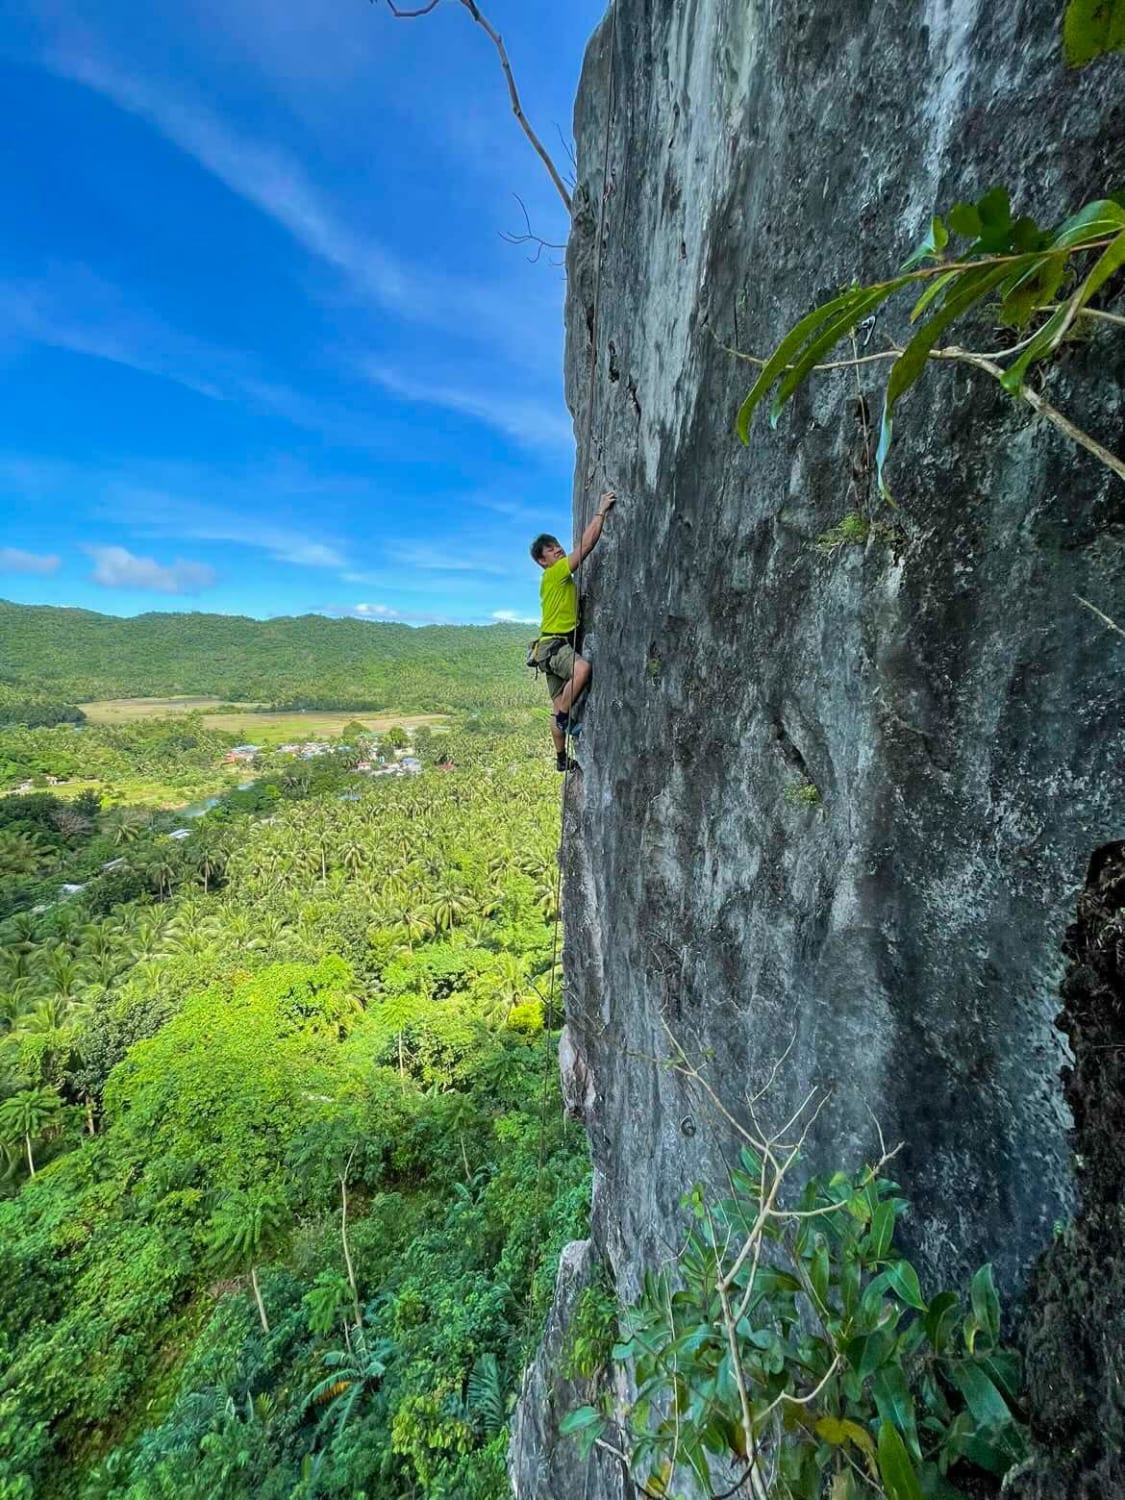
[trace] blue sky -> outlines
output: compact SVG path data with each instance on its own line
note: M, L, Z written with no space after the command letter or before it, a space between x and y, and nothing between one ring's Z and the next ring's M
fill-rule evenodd
M363 0L0 0L0 189L7 209L0 256L0 597L121 613L180 608L269 615L319 611L392 619L477 621L535 615L538 579L526 543L541 528L568 534L573 441L561 387L563 271L501 241L500 231L522 229L519 193L539 234L563 240L566 212L511 114L494 50L456 0L420 20L404 21ZM601 14L603 0L490 0L484 10L504 35L528 113L566 171L572 106L585 42Z

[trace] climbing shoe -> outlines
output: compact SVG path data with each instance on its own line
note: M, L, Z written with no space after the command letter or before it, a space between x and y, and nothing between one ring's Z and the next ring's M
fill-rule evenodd
M556 759L556 768L558 772L563 773L577 771L581 770L579 764L572 758L563 753L558 753Z

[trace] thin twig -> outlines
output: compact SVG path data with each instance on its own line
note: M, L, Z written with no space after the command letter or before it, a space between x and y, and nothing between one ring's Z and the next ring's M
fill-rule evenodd
M860 365L899 359L905 350L892 344L887 349L864 355L854 354L853 358L816 364L810 368L810 372L825 372L843 369L853 369ZM1005 349L984 352L964 351L977 359L991 359L1006 358L1025 349L1037 335L1037 331L1023 340ZM723 343L709 326L705 324L720 349L736 358L762 368L769 362L765 359L745 353ZM927 357L940 358L942 351L934 350ZM779 375L793 369L791 364L778 371Z
M474 21L485 32L496 50L508 90L512 110L523 132L543 163L569 214L571 210L571 197L553 161L524 112L508 55L502 37L483 14L474 0L458 0ZM397 19L414 19L428 15L436 10L442 0L429 0L424 4L412 9L401 8L394 0L386 0L390 14Z
M662 1500L660 1495L646 1487L644 1483L637 1479L632 1472L627 1456L618 1448L604 1439L599 1438L595 1440L595 1446L611 1454L621 1464L626 1478L642 1495L652 1500Z
M1077 445L1085 449L1125 482L1125 463L1067 417L1025 382L1017 393L1035 412L1053 425ZM1008 350L985 354L961 349L956 346L928 350L926 358L937 361L949 361L965 363L985 371L1001 382L1005 372L994 360L1018 352L1031 340L1026 340ZM828 371L880 360L897 359L905 352L900 348L892 348L855 359L824 363L811 368L816 371ZM719 347L733 356L762 367L767 361L743 353L721 343L716 337Z
M514 245L532 244L536 246L535 254L528 257L529 263L536 265L544 251L562 251L566 249L565 242L550 242L535 233L532 229L526 205L520 195L512 193L524 216L526 229L523 234L515 234L508 231L501 231L500 236L505 242ZM562 263L554 262L556 266Z
M670 1490L674 1481L678 1460L678 1453L680 1441L680 1409L679 1402L673 1402L673 1408L675 1425L673 1445L670 1463L670 1469L665 1487L666 1490ZM666 1278L664 1285L669 1321L673 1345L677 1337L670 1281ZM678 1376L678 1357L672 1371L674 1383Z
M1065 434L1072 442L1088 451L1125 482L1125 463L1082 429L1078 427L1029 385L1023 384L1017 394L1037 413ZM1005 373L1002 368L985 357L952 347L930 352L931 358L964 362L986 371L999 381Z
M1116 236L1105 238L1071 246L1052 252L1022 252L1011 254L984 255L969 261L960 261L939 262L931 266L916 268L900 277L895 277L883 282L872 284L869 290L890 286L903 279L926 279L952 271L958 272L1028 260L1038 254L1046 258L1049 254L1068 255L1107 247L1113 243Z
M731 1361L738 1391L744 1446L747 1459L753 1463L755 1451L754 1423L751 1415L736 1330L736 1324L732 1316L728 1292L729 1280L720 1273L716 1281ZM708 1221L711 1228L713 1242L715 1238L713 1221L708 1209Z
M857 407L862 429L863 441L863 473L866 501L871 471L871 447L866 402L859 376L859 352L854 328L849 331L853 354L853 364L857 397Z
M783 1051L773 1064L766 1082L758 1092L747 1099L748 1104L755 1105L767 1094L772 1087L781 1069L796 1043L798 1033L794 1031Z
M1121 326L1125 326L1125 316L1090 307L1079 308L1079 316L1101 321L1106 321Z
M1119 635L1125 637L1125 631L1110 617L1104 613L1083 596L1075 594L1076 600L1094 614L1105 626Z
M815 1387L803 1397L797 1397L783 1391L765 1408L761 1415L762 1421L783 1405L808 1406L818 1397L841 1363L841 1356L836 1353L827 1371Z
M340 1177L341 1197L341 1236L348 1280L352 1296L355 1327L362 1328L362 1314L360 1309L357 1286L347 1235L347 1223L348 1203L346 1182L357 1147L353 1146Z
M752 1135L742 1125L725 1106L703 1076L690 1063L681 1045L672 1032L665 1018L661 1015L661 1023L676 1052L681 1060L679 1064L671 1064L674 1071L680 1072L693 1079L701 1086L714 1106L731 1127L752 1147L759 1148L761 1143Z

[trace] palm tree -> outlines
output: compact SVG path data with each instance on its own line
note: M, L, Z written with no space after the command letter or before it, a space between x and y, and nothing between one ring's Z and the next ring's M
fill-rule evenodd
M208 1235L208 1258L217 1268L231 1273L248 1270L263 1332L269 1334L270 1328L257 1277L257 1268L266 1259L276 1256L287 1242L289 1228L289 1213L284 1198L267 1188L256 1187L228 1194L214 1217Z
M8 828L0 830L0 875L31 876L39 874L48 853L41 835Z
M434 932L434 924L430 914L425 908L417 907L402 912L399 919L399 925L405 936L409 945L422 941Z
M552 922L558 914L557 887L557 881L543 879L536 885L535 894L535 904L546 922Z
M324 1416L325 1423L335 1418L337 1422L337 1438L343 1432L357 1405L366 1393L376 1388L386 1372L388 1360L394 1349L393 1340L371 1338L367 1330L362 1327L356 1329L351 1338L351 1347L328 1351L322 1357L322 1363L331 1372L313 1388L306 1401L309 1406L328 1403Z
M155 852L150 859L146 861L142 868L142 872L149 881L155 881L159 900L163 899L166 894L170 896L172 891L172 882L177 872L177 867L165 852Z
M370 851L362 841L354 836L349 836L345 841L341 853L342 864L348 875L354 877L358 871L369 864L371 856Z
M214 915L195 921L190 920L186 913L181 913L168 924L165 935L165 950L170 953L187 954L197 956L211 950L222 936L223 930L221 921Z
M30 1176L35 1177L36 1173L32 1142L58 1123L63 1108L56 1090L49 1088L25 1089L11 1096L0 1105L0 1138L10 1143L22 1140L25 1146Z
M492 1439L501 1431L507 1420L509 1406L514 1397L505 1397L496 1354L489 1352L477 1357L468 1379L464 1406L466 1414L474 1424L481 1427L486 1438Z
M33 913L24 911L13 915L5 925L4 941L6 946L18 948L25 952L31 953L37 947L38 919Z
M465 917L470 908L470 901L462 891L446 886L438 890L433 897L429 907L436 928L440 931L448 932Z
M55 995L69 1003L77 998L83 983L83 979L81 967L65 947L58 945L48 954L44 966L45 974Z
M31 1007L34 991L33 983L28 976L22 976L7 982L4 989L0 993L0 1036L13 1031Z
M492 989L494 1003L487 1013L488 1020L500 1019L502 1024L506 1023L512 1010L528 992L530 987L522 957L506 952L497 955L492 976Z
M165 948L165 936L166 924L164 915L160 910L150 908L144 911L134 925L130 937L130 951L136 962L154 959L162 954Z
M139 808L124 806L113 808L106 816L103 825L104 830L114 847L135 842L151 825L151 816Z
M479 1123L479 1114L466 1094L458 1092L447 1096L443 1112L445 1125L457 1138L465 1174L466 1184L472 1181L472 1173L468 1159L465 1140L465 1132Z
M201 830L192 842L190 852L193 865L202 883L204 894L209 893L211 882L217 879L221 880L225 873L229 855L226 845L209 831Z

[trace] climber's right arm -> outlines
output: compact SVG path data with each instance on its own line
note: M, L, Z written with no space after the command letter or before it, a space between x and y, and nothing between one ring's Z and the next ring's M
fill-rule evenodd
M601 534L606 514L616 502L616 493L607 492L602 495L598 511L583 533L578 545L568 556L568 565L573 574L597 544Z

